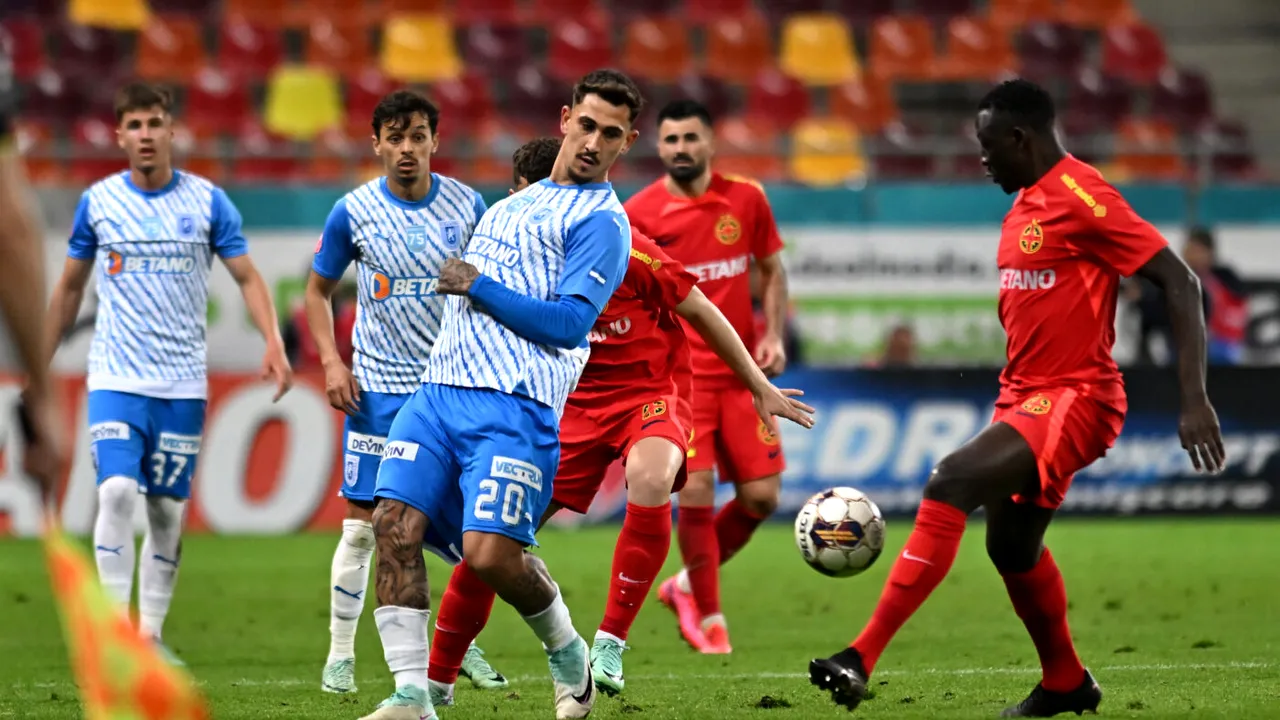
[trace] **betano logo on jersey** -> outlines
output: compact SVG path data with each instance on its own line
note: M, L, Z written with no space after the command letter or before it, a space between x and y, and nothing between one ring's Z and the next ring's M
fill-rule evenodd
M1056 283L1056 272L1053 268L1036 270L1000 269L1000 290L1044 290L1051 289Z
M633 324L629 317L623 317L606 323L597 323L589 332L587 338L589 343L599 343L604 342L613 337L621 336L626 334L632 329Z
M734 258L695 265L689 265L684 268L698 277L698 282L704 282L727 279L739 276L748 272L749 264L749 258L745 254Z
M417 298L435 295L437 290L438 279L433 277L417 277L393 278L379 272L373 272L371 279L371 296L373 300L380 302L393 298Z
M107 255L106 270L108 276L118 276L122 274L189 274L196 271L196 259L188 256L127 256L115 251L109 251Z

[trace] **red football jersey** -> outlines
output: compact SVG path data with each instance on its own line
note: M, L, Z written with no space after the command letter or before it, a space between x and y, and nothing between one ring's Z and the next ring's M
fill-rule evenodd
M625 208L632 223L646 234L697 277L699 287L722 312L737 331L746 346L753 351L758 337L753 321L749 272L750 261L775 255L783 246L772 211L761 187L756 183L737 176L714 174L706 193L693 199L672 195L662 177L625 202ZM697 333L690 330L689 334L695 377L700 388L741 384L728 366L711 350Z
M599 316L589 336L591 354L570 401L607 402L620 394L628 397L657 390L664 391L674 383L682 390L688 387L691 374L689 348L684 328L674 310L688 295L698 279L665 253L650 239L633 227L631 256L624 279Z
M1004 220L998 253L1000 275L999 316L1007 337L1007 364L1001 375L1001 402L1009 402L1029 390L1060 385L1121 383L1121 375L1112 357L1119 278L1130 276L1168 244L1153 226L1138 216L1116 190L1093 167L1068 155L1033 186L1020 192Z

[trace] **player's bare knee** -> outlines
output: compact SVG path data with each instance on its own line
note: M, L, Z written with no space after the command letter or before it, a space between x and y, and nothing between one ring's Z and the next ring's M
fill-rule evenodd
M715 496L714 475L709 472L695 472L689 474L686 484L679 494L680 504L686 506L710 506L714 504Z
M373 511L375 507L375 503L371 501L364 501L347 499L345 519L372 522Z
M498 585L504 584L508 577L526 568L526 561L522 549L512 540L504 536L490 533L474 532L466 532L463 538L463 555L471 569L486 582L497 589Z
M771 516L777 509L779 502L780 484L778 475L769 477L737 486L736 501L747 513L759 518L766 518Z
M982 480L973 469L953 455L944 458L935 466L923 490L923 498L949 505L970 513L982 504Z
M637 467L634 471L628 467L627 476L627 495L629 501L640 505L651 506L661 505L670 496L674 482L674 475L668 473L666 468L645 465Z

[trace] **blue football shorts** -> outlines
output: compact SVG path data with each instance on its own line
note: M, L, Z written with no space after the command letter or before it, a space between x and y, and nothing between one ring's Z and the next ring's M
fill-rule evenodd
M366 392L361 391L357 414L345 416L344 435L343 482L338 495L350 500L372 502L374 498L378 469L385 443L394 419L402 406L407 402L412 394L393 394Z
M199 455L207 405L205 399L167 399L109 390L95 390L88 393L88 417L91 448L98 484L111 477L122 476L135 480L142 493L188 499Z
M455 565L462 557L462 535L468 531L505 535L526 546L536 545L534 533L552 497L552 483L559 460L558 419L553 409L528 398L488 389L424 384L407 402L392 424L377 478L376 497L397 500L423 512L430 522L423 545Z

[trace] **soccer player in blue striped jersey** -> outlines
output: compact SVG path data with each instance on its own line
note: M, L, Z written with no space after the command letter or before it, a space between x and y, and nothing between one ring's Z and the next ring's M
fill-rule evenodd
M326 390L331 406L345 413L343 479L340 493L347 501L347 512L331 571L331 648L322 676L322 689L329 692L355 692L354 638L367 587L374 537L371 521L376 477L383 447L394 416L421 383L421 375L440 328L446 297L434 291L442 263L458 256L486 208L477 191L456 180L430 172L430 157L436 148L439 111L427 98L409 91L395 91L382 99L372 114L372 146L383 162L386 174L351 191L333 206L316 250L305 296L308 322L325 370ZM348 369L338 352L334 332L331 299L347 267L354 262L357 270L358 306L353 339L354 369Z
M48 351L50 357L76 318L88 280L95 274L99 304L88 364L88 421L98 485L98 511L93 534L98 570L104 586L126 606L131 601L135 563L133 517L138 494L145 495L147 530L140 553L138 605L141 632L159 643L178 573L182 523L201 444L207 393L206 327L209 273L215 255L239 284L247 309L266 342L263 375L275 379L277 401L292 384L292 371L285 355L270 291L249 257L239 213L222 190L203 177L174 169L172 161L173 120L167 91L136 82L119 90L115 103L118 143L128 156L129 169L100 180L83 193L75 214L67 259L51 300Z
M524 549L535 544L534 531L551 498L551 485L559 460L559 418L589 356L588 331L623 278L630 251L629 221L607 177L612 163L633 144L638 134L633 125L643 102L635 83L618 71L598 70L580 79L560 117L564 140L550 177L493 205L481 221L460 259L444 265L436 289L450 295L439 337L418 389L393 421L378 476L373 520L377 555L375 620L397 689L366 720L433 720L436 716L427 688L429 598L423 546L456 563L464 555L474 571L523 616L545 648L554 682L556 718L585 718L596 700L586 644L573 627L567 607L544 565Z

